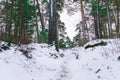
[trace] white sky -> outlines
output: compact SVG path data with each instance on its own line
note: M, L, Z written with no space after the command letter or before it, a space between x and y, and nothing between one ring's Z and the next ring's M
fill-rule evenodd
M65 9L64 9L62 14L61 15L61 22L62 20L65 24L66 29L67 28L66 30L67 34L70 38L71 39L73 39L74 35L75 37L76 31L75 33L76 25L77 24L80 22L81 18L80 12L76 12L74 15L70 16L67 14L67 10Z

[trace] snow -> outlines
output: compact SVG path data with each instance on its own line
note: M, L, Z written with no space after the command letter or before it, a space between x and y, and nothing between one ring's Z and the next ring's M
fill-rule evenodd
M9 50L5 50L1 52L0 53L0 80L120 80L120 75L119 77L120 71L120 60L118 60L118 58L120 55L120 39L108 39L102 41L106 41L108 44L105 46L99 46L91 48L86 49L83 47L77 47L70 49L60 49L60 52L57 52L54 47L55 46L49 46L49 45L44 43L40 44L36 43L32 43L28 45L22 45L22 49L27 50L32 56L32 58L30 59L25 57L22 52L19 51L20 47L13 45L11 46ZM103 40L94 40L89 42L84 45L93 44L101 41Z

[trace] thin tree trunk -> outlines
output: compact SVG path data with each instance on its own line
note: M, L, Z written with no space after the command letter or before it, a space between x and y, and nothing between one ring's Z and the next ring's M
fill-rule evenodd
M9 21L9 13L10 12L6 11L6 22L5 35L5 40L7 43L8 39L8 33ZM8 7L8 0L6 0L6 3Z
M100 39L100 35L99 30L100 32L99 27L99 1L97 0L97 27L98 31L97 29L98 33L98 39Z
M102 37L102 29L100 21L100 17L99 6L99 2L101 1L97 0L97 22L98 34L98 39L101 39Z
M83 6L82 0L80 0L81 13L82 20L82 24L83 34L83 40L82 38L83 45L85 43L86 35L85 26L85 22L86 24L85 18Z
M34 41L38 42L39 40L39 34L38 25L37 14L35 15L36 17L35 21L36 19L36 27L37 39Z
M117 29L116 27L117 37L120 37L119 34L119 29L120 31L119 27L120 27L119 21L120 23L119 16L119 9L117 5L117 27L116 25Z
M95 11L94 14L94 23L95 33L96 39L99 39L98 29L97 22L97 15Z
M105 0L107 10L107 14L108 26L108 31L109 33L108 34L109 38L112 38L112 29L111 20L110 16L109 5L107 1L108 0Z
M9 35L8 43L9 47L11 45L12 35L11 30L12 26L12 22L13 12L13 0L11 0L11 5L10 18L10 22L8 23L10 23L8 31L8 37Z
M37 4L39 17L41 22L42 30L44 31L45 30L44 19L42 14L40 10L40 7L39 2L40 1L36 0Z
M22 0L20 0L20 1L19 5L20 4L19 8L20 6L19 13L19 42L21 45L22 41L23 36L22 38L23 34L22 36L23 31L22 26Z
M17 6L17 1L15 1L14 4L15 4L14 9L15 10L14 14L16 15L15 18L15 23L14 36L14 42L17 43L19 42L19 37L18 39L19 35L19 17L16 17L20 15L18 13L19 11L17 9L16 4ZM18 11L18 12L17 13L17 11Z
M100 14L98 14L98 18L99 28L99 39L102 39L103 37L102 32L101 19Z
M35 18L36 26L36 32L37 34L35 38L36 38L35 41L36 42L38 42L39 38L39 34L38 25L37 13L36 11L35 16L36 20ZM34 5L35 3L35 1L35 0L34 1ZM36 0L36 2L39 1L37 0ZM38 6L38 3L37 4Z

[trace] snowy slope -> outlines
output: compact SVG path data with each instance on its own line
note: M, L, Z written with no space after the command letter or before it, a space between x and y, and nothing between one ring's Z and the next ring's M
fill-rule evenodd
M16 46L13 45L10 49L2 52L0 52L0 80L120 80L120 74L119 76L120 70L120 61L118 60L118 56L120 56L120 39L114 39L110 40L103 40L109 43L105 46L99 46L91 48L85 49L83 48L85 47L78 47L70 49L60 50L60 52L56 52L54 47L51 47L46 44L43 43L43 44L32 43L28 45L22 45L22 47L24 50L28 50L29 54L32 55L32 59L26 58L23 54L23 53L19 51L20 48ZM90 42L85 45L96 43L102 41L100 40L95 40Z

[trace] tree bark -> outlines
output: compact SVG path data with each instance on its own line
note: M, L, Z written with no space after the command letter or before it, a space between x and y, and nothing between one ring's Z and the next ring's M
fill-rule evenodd
M19 11L19 43L21 44L23 40L22 37L23 39L23 34L22 21L22 0L20 0L20 1L19 5L20 4L19 8L20 6Z
M81 11L82 23L82 29L83 33L82 38L83 36L82 42L84 45L86 38L86 31L87 27L85 18L83 5L82 0L80 0L80 6L81 10L79 11ZM80 43L80 40L79 41Z
M101 1L97 0L97 22L98 34L98 39L101 39L102 37L102 29L100 21L100 17L99 6L99 2Z
M10 16L10 22L8 32L9 39L8 40L8 44L10 47L12 40L12 32L11 34L12 23L13 11L13 5L14 3L13 2L15 1L11 0L11 4L10 7L11 5Z
M95 33L96 39L99 39L98 29L97 22L97 15L98 14L94 13L94 23Z
M55 44L57 52L58 51L59 51L58 37L57 24L57 19L56 6L56 0L49 0L49 29L48 42L50 44Z
M120 28L119 30L120 25L119 21L120 23L119 14L119 9L117 5L117 23L116 28L117 26L116 30L117 34L117 37L120 37L119 34L119 32Z
M108 26L108 33L109 31L108 36L110 38L112 38L112 29L111 20L110 16L109 5L107 1L108 0L105 0L105 2L107 10L107 14Z

